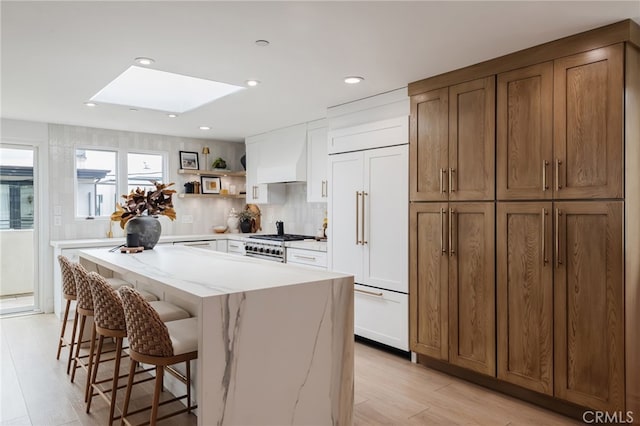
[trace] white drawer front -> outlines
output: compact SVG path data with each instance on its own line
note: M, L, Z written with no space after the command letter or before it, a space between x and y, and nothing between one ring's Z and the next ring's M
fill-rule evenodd
M378 289L355 284L354 288L355 334L408 352L408 295Z
M244 257L245 253L245 249L244 242L229 240L227 244L227 252L231 254L243 255Z
M315 251L292 248L286 248L286 263L300 264L322 268L326 269L327 265L327 256L326 252Z

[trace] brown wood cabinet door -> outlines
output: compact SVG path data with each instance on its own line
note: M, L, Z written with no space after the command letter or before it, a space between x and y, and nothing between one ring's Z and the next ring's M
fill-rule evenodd
M559 59L554 62L554 157L555 190L554 199L623 198L623 82L623 45L619 44Z
M412 351L438 359L448 360L448 247L447 203L412 203L410 207L410 343Z
M444 88L411 97L410 144L410 201L444 201L448 199L446 174L448 170L448 88Z
M553 303L552 202L499 202L497 210L497 325L498 335L497 354L498 378L538 392L553 395Z
M495 193L495 77L491 76L449 87L449 159L448 180L449 200L493 200Z
M554 212L556 223L556 262L554 303L555 337L555 393L557 397L598 410L615 411L624 409L624 321L623 298L623 202L592 202L554 202Z
M449 343L450 347L449 360L452 364L495 377L495 270L495 209L493 203L449 203L449 227L450 241L448 249L449 253Z
M552 195L553 127L553 62L547 62L497 75L497 197L502 200L533 199L550 199Z

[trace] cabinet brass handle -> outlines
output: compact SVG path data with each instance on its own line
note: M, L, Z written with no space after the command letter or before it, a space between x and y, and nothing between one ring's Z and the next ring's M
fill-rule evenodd
M560 224L560 218L562 215L561 209L556 209L555 213L555 240L556 268L559 268L560 265L562 265L562 262L560 254L560 238L559 234Z
M542 188L543 192L549 189L547 182L547 167L549 163L547 160L543 160L542 173Z
M450 193L455 192L455 189L453 184L454 182L453 175L456 171L456 169L454 168L449 168L449 188L448 188Z
M440 193L445 193L444 184L444 177L445 169L441 168L440 167L439 175L440 189Z
M365 201L365 197L369 194L363 190L362 195L362 208L361 212L362 216L362 244L364 245L368 243L365 238L365 205L366 207Z
M441 231L440 235L441 249L442 255L446 255L447 251L444 245L444 239L445 228L444 223L445 209L441 208L440 216L441 224Z
M359 202L360 192L356 190L356 215L355 213L356 219L356 228L355 226L356 232L356 245L360 245L361 243L360 237L359 214L359 210L360 206Z
M328 193L328 183L326 180L322 180L322 186L321 193L321 197L326 198Z
M542 244L542 252L543 266L547 264L549 262L548 261L546 253L546 220L547 212L545 208L543 208L542 211L542 240L541 238Z
M450 208L449 211L449 242L449 255L453 257L455 253L455 249L453 243L453 217L455 214L454 208Z
M560 176L559 169L562 162L560 159L556 158L555 165L555 181L556 191L558 191L563 187L560 183Z
M354 291L357 292L373 296L379 297L383 297L383 293L379 292L375 292L364 290L354 288Z

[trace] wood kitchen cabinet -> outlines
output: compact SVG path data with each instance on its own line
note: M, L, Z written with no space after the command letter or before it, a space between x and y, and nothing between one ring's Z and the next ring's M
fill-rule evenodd
M555 238L554 316L555 326L554 350L555 354L555 393L557 397L584 406L610 412L624 409L625 382L624 373L624 310L623 201L603 202L592 201L588 202L554 202Z
M416 352L431 356L483 374L495 376L495 285L494 204L485 202L468 203L412 203L410 214L411 228L410 241L411 252L418 254L411 262L410 268L411 296L410 316L414 325L411 330L411 349Z
M412 97L411 104L411 128L410 197L411 201L481 200L493 200L495 191L495 77L491 76L436 90Z
M410 154L410 339L419 362L577 417L587 410L640 413L640 308L640 226L635 218L640 210L640 78L640 27L632 21L625 21L409 84L411 105ZM489 114L480 92L488 89L495 75L496 104L495 197L496 215L483 222L481 212L472 210L466 220L462 206L486 204L462 201L482 201L487 194L468 186L463 174L465 159L453 164L455 140L461 153L470 133L479 139L469 157L476 160L473 181L479 187L484 163L481 147L489 134L478 118ZM490 313L489 285L493 264L497 268L494 329L489 315L477 316L473 312ZM496 243L496 258L488 257L490 247L479 237L481 228L489 232L494 219L496 226L492 241ZM491 362L496 366L496 381L475 373L491 374ZM489 334L496 330L495 354L491 353ZM640 424L640 416L634 416L634 424Z
M497 208L497 351L497 377L508 382L549 395L553 395L553 325L553 212L551 202L500 202Z
M499 74L497 80L497 190L499 199L507 200L528 199L552 199L622 198L623 194L623 78L623 44L618 44Z

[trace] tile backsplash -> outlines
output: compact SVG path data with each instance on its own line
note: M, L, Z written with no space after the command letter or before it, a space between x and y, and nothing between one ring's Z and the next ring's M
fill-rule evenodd
M321 228L323 220L326 216L327 207L327 203L308 203L306 199L306 183L287 183L286 186L286 200L284 204L278 205L259 205L262 215L262 233L276 233L275 221L283 221L285 233L309 235L315 236L319 228Z

